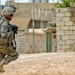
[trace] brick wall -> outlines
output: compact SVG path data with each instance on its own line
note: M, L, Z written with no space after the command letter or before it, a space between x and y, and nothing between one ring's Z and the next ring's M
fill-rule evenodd
M62 51L66 52L69 51L67 52L71 51L75 51L75 8L57 8L56 11L56 22L57 28L56 26L57 34L56 32L57 38L57 51L60 52L64 52Z

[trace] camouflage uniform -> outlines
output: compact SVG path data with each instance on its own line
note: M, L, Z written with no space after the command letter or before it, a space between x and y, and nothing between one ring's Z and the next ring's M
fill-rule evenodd
M9 21L6 18L2 17L1 19L3 20L2 24L1 24L1 39L2 41L1 41L2 43L0 43L0 61L4 60L4 63L7 64L12 61L15 60L18 58L18 53L16 52L16 50L14 50L13 46L11 44L12 41L13 41L13 38L14 38L13 35L14 34L13 31L11 30L11 26L9 25ZM2 39L3 39L3 40ZM7 55L7 56L6 55ZM6 57L5 57L6 56Z
M9 24L9 21L11 21L14 13L15 12L13 8L9 7L7 7L3 9L2 14L1 12L2 17L0 17L0 72L4 72L3 66L6 64L8 64L8 63L17 59L19 54L17 53L12 44L12 43L14 39L14 32L12 31L11 24Z

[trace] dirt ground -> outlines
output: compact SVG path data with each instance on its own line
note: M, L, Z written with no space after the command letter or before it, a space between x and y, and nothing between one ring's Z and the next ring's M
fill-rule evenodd
M4 73L0 73L0 75L75 75L75 53L71 52L67 52L69 53L46 53L32 54L20 54L19 58L15 61L14 61L9 64L4 66L4 68L6 72Z

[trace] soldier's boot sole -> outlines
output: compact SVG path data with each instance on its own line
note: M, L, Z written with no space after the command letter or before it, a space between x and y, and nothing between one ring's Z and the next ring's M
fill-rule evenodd
M3 67L5 63L4 64L4 60L3 59L0 63L0 72L5 72L5 71Z

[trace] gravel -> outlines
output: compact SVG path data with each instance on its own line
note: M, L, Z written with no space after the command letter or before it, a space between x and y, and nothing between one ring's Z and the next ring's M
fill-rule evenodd
M45 53L31 54L20 54L18 59L17 60L12 62L7 65L4 66L5 72L4 73L0 73L0 75L75 75L75 52L60 52L58 53Z

